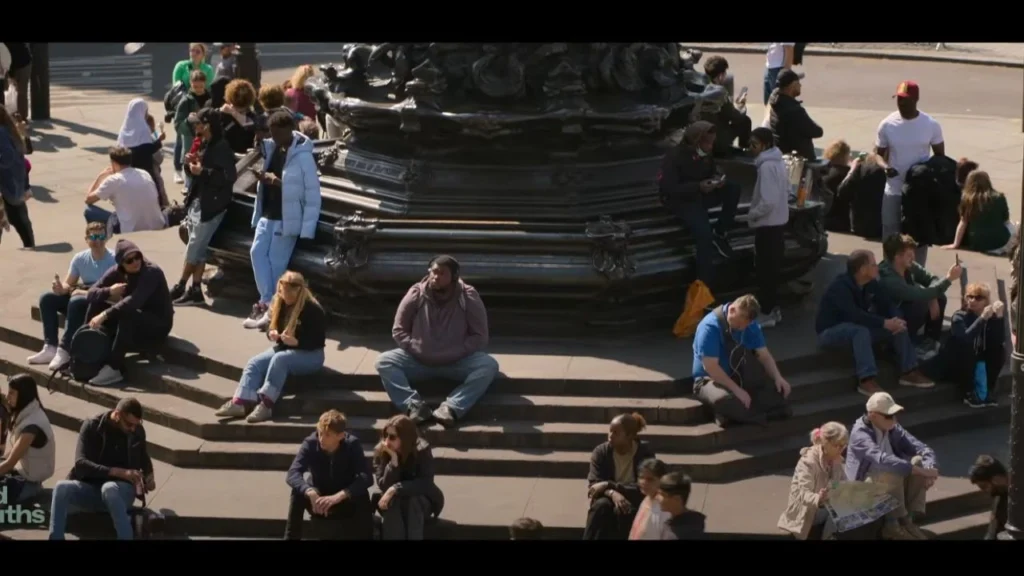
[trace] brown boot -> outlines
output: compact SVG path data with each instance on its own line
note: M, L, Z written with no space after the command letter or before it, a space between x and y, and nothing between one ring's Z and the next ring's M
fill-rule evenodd
M912 534L900 523L887 520L882 531L882 538L886 540L917 540L919 539Z
M933 381L925 376L918 370L914 370L901 376L899 381L899 385L918 388L931 388L935 385Z
M884 392L884 388L880 387L875 378L869 378L860 382L857 387L857 391L864 396L870 396L879 392Z

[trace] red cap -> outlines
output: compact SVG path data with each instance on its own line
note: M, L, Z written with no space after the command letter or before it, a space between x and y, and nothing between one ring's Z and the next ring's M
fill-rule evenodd
M904 81L899 84L895 95L896 97L918 99L920 95L920 90L918 84L912 81Z

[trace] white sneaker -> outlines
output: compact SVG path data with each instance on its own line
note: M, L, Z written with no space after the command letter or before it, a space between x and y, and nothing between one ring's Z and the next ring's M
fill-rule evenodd
M223 418L240 418L246 416L246 410L245 406L235 403L231 400L229 400L219 409L215 412L215 416Z
M267 421L272 418L272 410L263 403L261 401L245 420L249 423L258 423Z
M184 179L183 175L181 171L175 171L173 177L173 182L176 184L182 184L184 183Z
M248 318L243 321L243 327L247 329L257 329L261 330L265 328L269 325L270 318L269 315L269 311L262 313L262 315Z
M120 371L114 369L108 365L104 365L96 376L92 378L88 383L94 386L101 387L114 385L123 381L123 376Z
M31 365L47 364L52 360L53 360L57 352L57 347L50 345L44 345L43 349L38 353L27 358L27 362Z
M63 349L58 347L55 355L48 365L48 370L53 371L59 370L69 363L71 358L69 352Z

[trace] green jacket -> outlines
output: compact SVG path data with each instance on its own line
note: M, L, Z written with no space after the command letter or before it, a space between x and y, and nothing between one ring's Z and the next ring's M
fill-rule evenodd
M177 63L174 68L172 74L172 86L180 81L188 87L190 82L190 75L194 68L191 60L182 60ZM206 76L207 90L214 79L214 69L208 64L204 62L198 67Z
M901 276L893 269L890 261L883 261L879 266L881 286L891 300L898 305L903 302L924 301L929 301L937 298L948 290L952 283L949 279L937 277L915 262L906 272L905 276Z

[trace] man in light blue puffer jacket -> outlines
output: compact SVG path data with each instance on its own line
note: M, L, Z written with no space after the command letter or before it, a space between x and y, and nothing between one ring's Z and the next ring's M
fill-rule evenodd
M289 112L275 112L269 119L271 138L262 141L263 169L257 175L259 180L252 222L255 232L250 252L255 279L260 296L250 316L242 325L246 328L264 329L269 321L269 306L276 291L277 281L287 269L295 246L299 238L312 239L315 235L321 207L321 191L317 168L313 155L313 141L296 130L294 118Z

